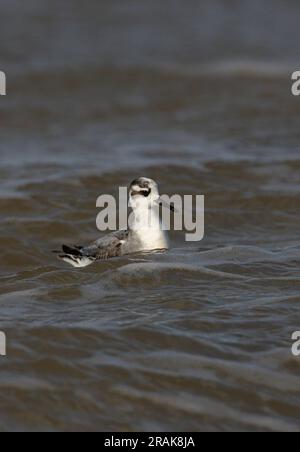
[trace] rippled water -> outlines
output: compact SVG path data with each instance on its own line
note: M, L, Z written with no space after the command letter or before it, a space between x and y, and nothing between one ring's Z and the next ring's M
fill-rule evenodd
M194 14L178 1L150 2L138 1L73 3L70 9L67 2L11 2L1 2L1 69L8 73L8 97L0 99L1 175L0 204L0 314L0 328L8 338L8 356L0 359L0 430L104 430L108 431L299 430L299 383L300 359L291 355L291 333L300 328L299 168L299 100L290 96L290 69L296 70L291 34L298 27L294 12L300 12L296 2L269 2L263 12L259 2L242 2L233 13L224 2L193 2ZM184 232L171 232L172 249L168 253L115 259L77 271L56 260L50 252L64 242L80 243L97 238L95 201L101 193L116 194L118 185L125 185L142 174L157 180L163 193L204 194L206 198L205 240L197 244L184 242ZM286 34L271 33L280 23ZM263 20L273 10L269 27ZM23 15L22 20L13 13L16 6Z

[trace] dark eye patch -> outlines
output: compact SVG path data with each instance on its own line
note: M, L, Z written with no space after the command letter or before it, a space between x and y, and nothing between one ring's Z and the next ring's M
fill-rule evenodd
M141 193L144 197L148 197L150 195L151 191L151 189L147 189L149 190L142 190Z
M133 196L141 196L148 197L150 195L151 191L151 189L146 189L148 190L132 191L131 194Z

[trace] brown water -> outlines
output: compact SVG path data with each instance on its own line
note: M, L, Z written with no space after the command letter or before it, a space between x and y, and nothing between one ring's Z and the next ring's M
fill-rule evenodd
M1 2L1 70L7 71L9 96L0 99L0 154L1 158L0 225L1 258L0 263L0 328L8 338L8 356L0 359L0 430L102 430L106 431L299 430L300 400L299 378L300 359L291 355L291 333L300 328L299 168L299 100L290 96L290 70L298 70L293 32L297 29L296 13L300 12L297 2L266 2L263 11L260 2L239 2L234 11L224 2L192 2L194 10L188 10L181 1L148 2L142 0L115 2L66 2ZM183 232L171 233L172 249L164 255L116 259L77 271L56 260L50 251L63 243L80 243L97 238L95 201L101 193L112 193L141 174L157 179L163 193L204 194L206 198L205 239L199 244L185 243Z

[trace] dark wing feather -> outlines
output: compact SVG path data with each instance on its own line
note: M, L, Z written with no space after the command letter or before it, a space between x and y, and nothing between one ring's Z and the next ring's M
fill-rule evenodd
M64 253L66 254L70 254L74 256L80 256L82 255L81 250L81 248L74 246L76 247L72 247L65 245L63 245L62 248Z
M87 247L82 248L80 251L81 255L88 257L92 257L98 260L104 260L122 255L121 247L122 248L123 241L127 240L129 233L128 231L120 231L115 233L110 234L98 240L91 245Z

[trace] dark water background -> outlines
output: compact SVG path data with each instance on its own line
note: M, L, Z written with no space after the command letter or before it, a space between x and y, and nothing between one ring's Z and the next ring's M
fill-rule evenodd
M2 0L0 6L0 69L7 74L7 97L0 97L0 248L0 329L8 335L8 356L0 359L0 430L103 430L107 431L300 430L300 359L291 355L291 333L300 329L299 159L299 99L291 96L291 72L299 69L299 31L300 5L298 1L135 0L93 1ZM206 237L200 244L185 243L183 233L171 233L172 251L162 256L148 256L143 260L126 258L103 263L78 271L58 262L50 252L62 242L80 243L97 238L95 199L102 193L116 194L116 188L143 174L158 180L163 193L202 194L206 196Z

